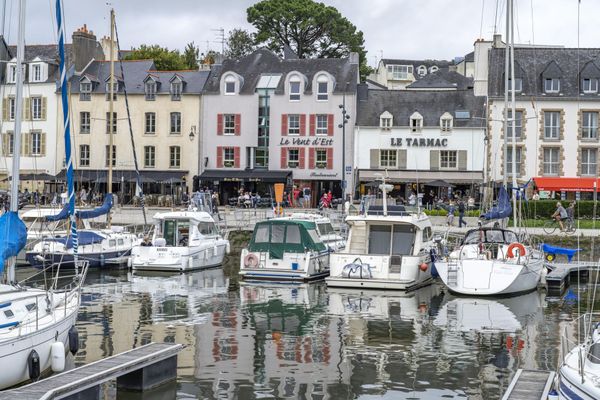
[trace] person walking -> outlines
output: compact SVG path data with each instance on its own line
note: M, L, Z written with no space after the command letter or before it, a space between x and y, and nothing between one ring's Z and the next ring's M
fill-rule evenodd
M453 201L451 200L448 207L447 224L449 226L453 226L454 216L455 209L455 205Z
M459 222L458 220L459 227L460 229L463 225L467 226L467 224L465 220L464 222L465 209L466 209L464 201L461 199L458 204Z

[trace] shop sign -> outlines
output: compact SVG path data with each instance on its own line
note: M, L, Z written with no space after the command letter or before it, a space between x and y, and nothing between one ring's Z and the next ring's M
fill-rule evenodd
M242 181L238 178L234 177L227 177L223 178L223 181L226 182L238 182Z
M329 138L305 138L301 137L295 138L290 138L282 137L280 141L280 146L287 146L291 145L296 146L333 146L333 139Z
M400 147L404 146L407 147L447 147L448 143L448 138L439 139L441 138L405 138L404 142L402 138L391 138L391 146L395 146Z
M316 172L311 172L310 175L310 177L321 178L336 178L338 175L338 173L334 173Z

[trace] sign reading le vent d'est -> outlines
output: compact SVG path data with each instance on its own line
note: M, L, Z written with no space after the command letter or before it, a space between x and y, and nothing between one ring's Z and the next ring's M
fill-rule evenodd
M391 138L391 146L421 147L447 147L448 143L448 138L439 139L441 138L405 138L404 142L402 138Z

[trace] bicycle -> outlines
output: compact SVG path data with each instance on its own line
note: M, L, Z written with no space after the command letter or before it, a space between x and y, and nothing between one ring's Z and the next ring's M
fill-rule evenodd
M560 225L557 220L553 219L545 223L543 227L544 232L549 235L554 233L558 229L560 229ZM561 230L562 233L569 234L573 234L577 231L573 220L569 218L563 220L564 230Z

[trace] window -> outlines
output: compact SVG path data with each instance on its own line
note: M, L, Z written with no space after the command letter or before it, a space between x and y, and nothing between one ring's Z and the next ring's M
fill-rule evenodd
M181 100L182 86L182 82L180 81L175 81L171 83L170 92L171 90L171 100L174 101L179 101Z
M408 65L388 65L387 67L388 75L388 79L399 80L407 80L410 73L411 75L413 71L413 67ZM391 79L390 75L391 73Z
M301 82L299 77L298 76L294 76L290 79L289 88L290 86L289 94L290 98L289 96L290 101L298 101L300 100L301 88Z
M31 145L30 151L32 156L34 155L36 156L43 155L42 146L42 133L38 131L34 131L30 133L31 137L31 141L30 145Z
M106 134L111 133L116 134L117 132L117 113L113 111L112 124L112 131L111 128L111 124L110 113L106 112Z
M440 168L445 169L456 169L457 167L457 151L446 151L442 150L441 152L440 150Z
M80 82L80 101L91 101L92 83L90 82Z
M235 114L224 114L223 117L224 121L223 122L223 134L226 135L234 135L235 133Z
M30 100L31 112L31 116L33 120L41 120L42 118L42 98L40 97L31 97Z
M291 168L297 168L299 165L299 150L297 149L288 149L288 167Z
M328 133L328 115L324 114L320 114L316 116L316 134L319 135L327 135Z
M423 119L423 117L417 112L416 112L411 115L410 120L410 127L412 132L420 132L422 127Z
M14 136L12 132L6 132L8 133L3 134L3 144L2 142L3 147L3 151L4 155L12 155L14 150Z
M170 115L170 134L181 134L181 113L179 112L172 112Z
M598 112L582 112L582 139L596 139L598 136Z
M144 167L149 168L154 168L155 166L155 147L153 146L145 146L144 149Z
M518 93L522 92L522 78L515 78L515 83L514 88L515 92L519 92ZM512 79L509 78L509 90L513 90Z
M386 225L381 226L377 225L371 225L369 231L369 237L368 254L375 254L390 255L391 235L392 226Z
M10 97L8 101L9 101L9 120L13 120L15 119L16 111L16 100L14 97Z
M170 168L179 168L181 164L181 148L178 146L171 146L170 149Z
M149 112L145 113L145 134L156 134L156 113L152 112Z
M234 148L224 148L223 151L223 166L226 167L234 167L235 163L235 152Z
M80 166L84 167L88 167L90 164L90 146L88 145L80 145L80 155L79 153Z
M438 67L434 65L435 66L431 66L429 70L430 73L433 73L438 71L439 69L439 67Z
M511 140L513 134L512 132L513 122L515 123L515 136L516 140L520 140L522 136L523 113L522 111L515 111L515 121L513 121L512 115L512 110L508 110L508 139Z
M507 176L512 176L512 170L513 172L512 165L512 153L513 147L509 145L507 148L507 156L506 160L507 160L506 164L507 170ZM515 156L516 160L515 164L515 168L516 176L520 177L521 162L522 148L520 147L516 147L516 151Z
M113 145L112 148L112 165L113 167L116 166L116 145ZM109 153L109 145L107 145L105 146L106 162L106 166L109 166L109 157L111 156Z
M598 150L594 148L585 148L581 150L581 175L596 175L597 169L597 156Z
M453 123L452 118L444 117L446 118L441 118L441 130L444 132L448 132L452 130L452 127Z
M560 88L560 79L556 78L546 78L544 81L544 89L545 93L555 93L559 92Z
M559 148L543 148L543 169L544 175L558 175L559 171Z
M423 76L427 75L427 67L424 65L420 65L417 69L417 74L421 77L425 77Z
M299 226L295 225L288 225L286 228L286 243L291 244L302 244L301 237Z
M585 93L597 93L598 91L598 79L586 78L587 79L582 79L582 91Z
M392 124L392 118L390 117L381 117L380 120L380 124L381 128L386 129L387 129L391 128Z
M7 77L8 83L15 83L16 81L16 65L13 64L8 66L8 75Z
M35 82L39 82L42 80L41 77L41 65L37 64L33 64L31 68L31 75L32 73L31 81Z
M235 85L236 79L233 75L228 75L225 79L225 93L226 95L230 95L235 94Z
M386 167L397 167L397 151L395 150L380 150L380 166L385 168Z
M118 82L114 82L113 86L114 90L113 95L113 100L116 101L117 99L118 88L119 86ZM106 89L106 100L109 101L110 99L110 82L107 82L105 87Z
M316 165L315 163L316 168L322 169L327 168L327 150L325 149L319 149L315 150L315 159Z
M321 101L325 101L328 100L328 82L329 80L327 76L323 75L322 75L317 78L317 100Z
M544 139L557 140L559 139L560 119L560 112L556 111L544 111Z
M300 133L300 115L296 114L291 114L289 115L288 116L288 135L299 135Z
M156 97L156 92L157 86L156 82L151 79L149 79L145 84L145 100L148 101L154 101Z
M91 119L90 112L80 112L80 134L89 134L91 130Z
M255 231L254 238L254 243L268 243L270 239L269 238L270 235L269 230L269 226L267 225L263 225L258 227Z
M392 247L392 255L406 255L411 256L414 244L415 236L415 229L412 224L394 224L393 228Z

